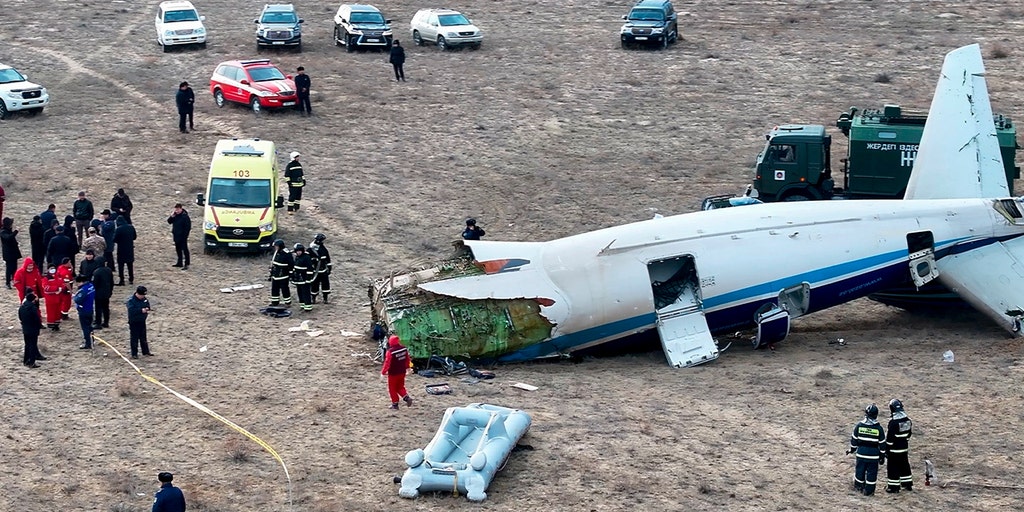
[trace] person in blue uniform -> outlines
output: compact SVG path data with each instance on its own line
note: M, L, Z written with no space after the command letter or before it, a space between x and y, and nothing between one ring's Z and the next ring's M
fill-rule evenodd
M878 466L885 463L885 434L883 429L877 421L878 408L875 404L871 404L864 409L865 417L855 425L850 441L850 450L846 453L856 453L856 466L854 482L854 488L866 495L872 495L875 491L877 480Z
M466 226L462 234L463 239L468 240L479 240L485 235L485 231L477 225L476 220L472 218L466 219Z
M158 479L161 483L160 489L155 493L155 497L152 512L185 512L187 505L182 491L177 487L172 484L173 478L173 474L168 472L162 472L158 474Z

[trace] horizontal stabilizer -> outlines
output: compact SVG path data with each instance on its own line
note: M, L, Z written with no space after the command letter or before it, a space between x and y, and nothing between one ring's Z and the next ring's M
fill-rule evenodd
M1024 315L1024 238L1017 238L1007 242L995 243L952 256L948 256L937 261L939 280L975 308L984 313L1009 331L1020 336L1020 320Z
M1007 184L985 79L985 72L979 45L973 44L948 53L944 62L905 195L905 199L993 198L1010 196Z

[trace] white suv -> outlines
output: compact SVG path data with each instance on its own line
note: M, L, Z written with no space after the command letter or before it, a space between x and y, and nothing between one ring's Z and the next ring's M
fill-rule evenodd
M465 16L457 11L446 9L424 9L417 12L411 22L412 37L416 45L423 45L426 41L437 45L439 49L444 50L460 46L468 46L477 49L482 45L483 33Z
M169 0L159 4L155 22L157 37L157 42L161 45L164 52L168 52L171 46L197 44L205 48L207 36L205 26L201 23L205 20L205 16L200 16L191 2L184 0Z
M11 67L0 63L0 119L6 119L11 111L26 110L35 113L42 112L44 108L49 102L49 97L46 88L27 81L27 77Z

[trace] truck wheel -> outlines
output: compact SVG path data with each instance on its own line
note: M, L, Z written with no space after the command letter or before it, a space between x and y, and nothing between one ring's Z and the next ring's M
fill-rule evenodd
M258 97L254 96L250 98L250 107L255 115L259 115L261 111L261 106Z
M415 45L418 46L423 46L424 42L419 32L414 30L413 35L413 40Z
M225 99L221 90L217 88L214 93L214 97L215 103L218 107L218 108L222 108L225 104Z
M808 201L813 200L806 192L800 191L794 191L786 194L781 200L785 202Z

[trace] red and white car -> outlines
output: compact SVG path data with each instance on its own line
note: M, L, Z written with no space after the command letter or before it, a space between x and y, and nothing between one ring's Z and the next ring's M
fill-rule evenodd
M218 107L223 107L227 101L248 105L256 114L265 108L295 107L297 99L296 87L292 76L283 74L269 59L230 61L223 62L216 67L210 81L210 90Z

